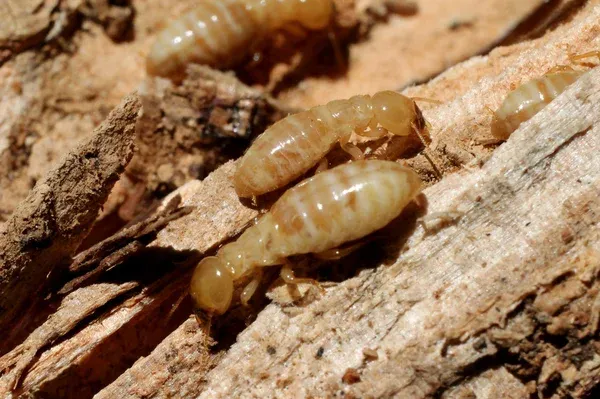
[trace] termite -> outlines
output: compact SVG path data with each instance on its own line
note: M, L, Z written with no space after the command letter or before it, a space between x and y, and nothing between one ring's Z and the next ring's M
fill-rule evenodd
M362 159L363 153L349 142L352 133L371 138L379 138L389 133L400 136L407 136L414 131L423 139L420 132L426 130L426 122L414 100L393 91L381 91L372 96L366 95L358 95L346 100L336 100L287 117L277 122L258 137L239 162L234 178L234 186L238 196L247 198L261 195L284 186L303 175L320 161L338 143L356 159Z
M288 25L298 25L307 30L315 31L324 29L329 25L334 14L334 6L332 0L202 0L199 5L171 23L159 34L147 58L146 68L149 75L177 78L183 73L187 64L193 62L223 69L235 66L253 51L270 34L276 31L285 29Z
M235 286L242 278L251 280L241 292L240 302L246 305L259 285L263 269L267 266L283 265L280 274L283 281L288 284L317 283L313 280L295 277L289 256L328 251L350 241L359 239L385 226L398 216L406 205L416 197L421 188L421 180L415 171L391 161L363 160L341 165L307 179L286 192L258 222L250 227L235 241L220 248L216 255L204 258L196 267L191 280L190 293L197 307L210 315L219 315L225 313L231 305Z
M568 66L558 66L553 68L541 77L533 79L518 87L509 93L497 111L493 112L493 117L491 127L491 134L499 141L507 140L512 133L524 122L531 118L562 93L566 88L577 80L585 71L576 70ZM600 50L569 57L573 61L596 56L600 58Z

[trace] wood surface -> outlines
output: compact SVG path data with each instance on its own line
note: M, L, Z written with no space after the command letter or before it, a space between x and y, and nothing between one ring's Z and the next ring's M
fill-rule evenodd
M446 398L595 397L600 376L599 230L600 178L596 155L600 140L600 71L594 58L576 68L590 71L504 143L489 147L490 108L495 109L510 90L555 66L569 63L569 55L600 49L600 7L597 1L506 2L462 0L438 6L432 1L416 1L416 13L377 16L374 2L360 1L356 9L347 6L339 21L364 33L348 45L349 69L342 75L302 70L275 99L236 81L235 77L192 67L186 84L178 87L143 77L143 56L160 24L192 3L79 1L54 2L31 0L6 4L15 22L0 28L0 119L0 262L0 331L8 331L0 352L0 397L124 397L441 397ZM248 135L291 110L362 92L399 88L450 68L424 84L405 89L404 94L439 100L442 104L419 103L430 126L428 148L407 148L407 140L392 139L360 144L370 156L397 160L416 169L428 184L422 196L370 243L351 256L329 264L314 262L324 273L324 296L304 285L294 292L271 278L249 309L237 308L211 325L195 318L186 295L190 272L198 259L242 232L260 213L258 208L238 199L231 184L236 162L231 160L200 181L188 166L206 164L209 171L227 159L199 147L194 134ZM157 210L153 201L140 201L139 184L156 197L170 191ZM232 114L244 129L237 130L217 117ZM422 151L426 152L444 174L437 179ZM470 59L504 41L513 44ZM273 193L258 204L266 208L280 193ZM260 119L249 117L247 110L259 110ZM120 99L138 87L142 100L135 95ZM208 123L195 123L214 111Z

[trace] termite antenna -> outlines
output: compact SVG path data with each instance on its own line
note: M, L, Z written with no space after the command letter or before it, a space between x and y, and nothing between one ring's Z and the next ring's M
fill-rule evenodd
M428 146L424 138L418 128L413 124L412 127L422 143L425 147L422 154L428 161L431 165L434 172L434 173L438 179L442 179L442 175L436 164L433 160L428 153Z
M344 58L340 48L340 45L337 36L331 26L329 24L327 36L333 48L334 55L336 60L336 64L339 70L343 72L344 66Z
M424 97L410 97L412 101L428 102L434 104L439 105L443 104L443 102L435 99L432 99Z
M416 120L419 124L419 126L415 125L415 121L411 122L411 126L413 130L417 135L424 146L423 155L428 161L431 165L435 175L438 179L442 179L442 174L433 160L428 153L428 145L425 139L421 133L422 130L428 129L428 122L425 121L422 115L420 110L414 101L412 101L415 113L417 116Z
M580 61L587 58L598 57L598 61L600 62L600 51L596 50L597 51L590 51L585 53L579 54L570 54L568 57L570 61L574 63L581 64L581 62Z
M496 118L497 116L495 111L490 107L486 105L484 105L484 110L489 113L492 118Z

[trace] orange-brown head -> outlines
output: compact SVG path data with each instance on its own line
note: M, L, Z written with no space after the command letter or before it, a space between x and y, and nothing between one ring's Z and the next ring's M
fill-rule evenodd
M375 117L377 121L381 126L392 134L402 136L407 136L412 132L414 128L421 130L425 129L425 121L419 109L413 100L399 93L392 91L381 91L372 96L372 106Z
M232 300L234 288L233 278L229 271L218 257L211 256L203 259L196 267L193 274L190 285L190 294L196 307L210 314L214 314L219 315L225 313L229 308Z

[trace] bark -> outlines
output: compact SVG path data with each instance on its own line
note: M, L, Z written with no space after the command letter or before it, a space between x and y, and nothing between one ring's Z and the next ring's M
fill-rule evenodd
M89 231L111 189L133 154L135 123L140 104L135 95L125 99L120 107L112 112L105 123L98 128L91 140L66 157L61 165L39 182L7 222L0 237L0 329L17 336L20 332L20 320L26 308L41 297L47 287L49 275L68 263L78 246Z

